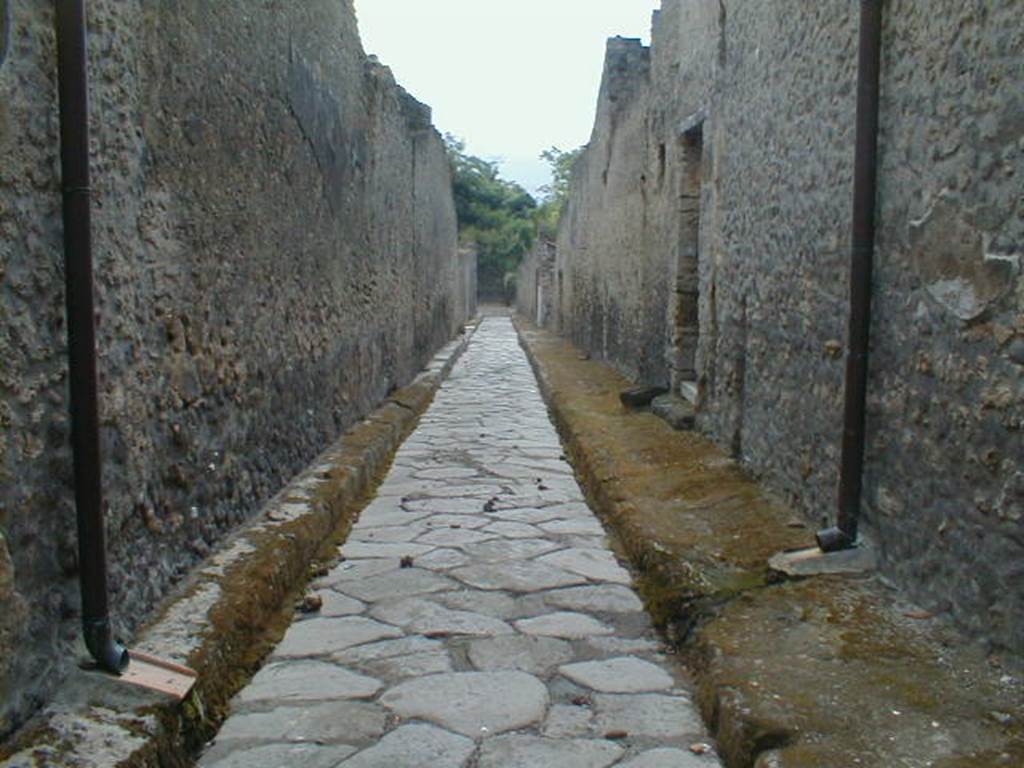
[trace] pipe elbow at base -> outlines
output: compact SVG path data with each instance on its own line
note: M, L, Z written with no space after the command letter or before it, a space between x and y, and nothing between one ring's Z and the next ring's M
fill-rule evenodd
M815 536L818 545L822 552L826 553L847 550L853 548L857 545L856 538L850 535L840 527L831 527L817 532Z
M119 676L127 668L130 659L128 650L120 643L113 638L108 618L94 620L83 620L83 635L85 643L91 655L101 668Z

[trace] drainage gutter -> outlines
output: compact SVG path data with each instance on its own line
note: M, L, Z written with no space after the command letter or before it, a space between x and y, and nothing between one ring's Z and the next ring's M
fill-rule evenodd
M58 57L61 157L72 451L74 468L83 631L85 644L100 667L118 674L128 665L128 651L112 637L108 603L107 571L98 422L95 325L91 241L86 30L84 0L56 0L56 25Z
M874 253L878 131L882 0L861 0L853 197L849 324L846 365L844 419L836 526L818 532L816 536L819 547L826 552L847 549L856 545L862 492L865 436L865 413L868 369L872 266Z

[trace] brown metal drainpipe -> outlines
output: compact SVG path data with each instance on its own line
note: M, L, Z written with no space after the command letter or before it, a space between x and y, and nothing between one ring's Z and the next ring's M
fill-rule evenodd
M128 651L112 637L108 605L107 571L98 426L95 324L91 244L87 68L86 63L86 32L84 0L56 0L62 183L71 424L77 518L84 643L98 664L110 672L121 673L129 662Z
M818 546L827 553L856 546L861 502L865 437L865 412L868 366L872 268L875 234L875 223L882 0L862 0L859 36L859 53L852 226L852 241L847 363L846 367L844 421L838 501L837 526L817 532Z

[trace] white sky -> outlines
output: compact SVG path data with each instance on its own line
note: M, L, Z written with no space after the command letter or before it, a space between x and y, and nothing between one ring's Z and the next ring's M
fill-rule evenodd
M466 141L468 153L500 162L503 177L514 180L533 192L548 180L547 166L537 155L554 144L566 151L589 141L608 36L638 37L649 43L651 12L660 6L660 0L355 0L361 36L366 53L376 54L413 96L433 107L433 121L442 133L451 132Z

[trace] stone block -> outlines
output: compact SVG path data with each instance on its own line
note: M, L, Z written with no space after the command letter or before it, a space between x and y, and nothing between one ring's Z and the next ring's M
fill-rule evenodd
M769 567L773 570L791 577L803 577L834 574L851 574L862 573L874 570L878 564L873 548L863 545L849 549L826 553L815 547L794 551L780 553L769 559Z
M619 397L622 404L629 408L640 408L647 407L657 397L664 394L668 391L666 387L653 385L638 385L620 392Z
M663 395L654 399L651 404L651 412L662 419L674 429L679 430L688 430L694 428L696 412L692 403L682 398L671 395Z

